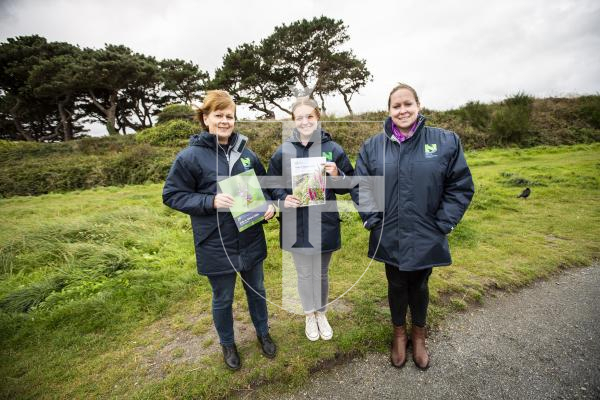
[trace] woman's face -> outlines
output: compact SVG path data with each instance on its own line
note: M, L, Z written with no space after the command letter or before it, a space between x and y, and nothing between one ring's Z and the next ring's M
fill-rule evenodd
M215 110L206 115L203 116L204 123L208 128L209 133L217 135L219 143L227 143L227 142L233 131L235 123L235 111L233 107L229 107L221 110Z
M389 113L395 125L402 131L408 131L417 119L420 108L413 94L409 89L402 88L395 91L390 98L390 106Z
M318 120L319 120L317 114L313 108L307 105L299 105L294 111L294 120L296 129L304 136L309 136L313 133L317 126Z

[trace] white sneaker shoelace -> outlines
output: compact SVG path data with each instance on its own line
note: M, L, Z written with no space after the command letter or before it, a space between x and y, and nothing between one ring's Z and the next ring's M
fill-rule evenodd
M317 324L317 320L315 314L313 313L314 314L307 315L306 318L306 322L305 333L308 339L312 341L315 341L319 339L319 329Z
M325 313L320 312L316 312L316 321L318 326L318 330L320 334L321 339L325 340L329 340L331 339L333 335L333 331L326 317Z

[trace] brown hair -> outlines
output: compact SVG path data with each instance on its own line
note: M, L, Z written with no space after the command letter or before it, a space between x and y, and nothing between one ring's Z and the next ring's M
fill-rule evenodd
M416 90L412 87L406 84L402 83L398 83L392 90L389 95L388 102L388 111L391 105L391 97L396 91L401 89L405 89L409 90L413 94L417 104L418 105L420 106L420 103Z
M208 128L204 122L204 116L209 114L214 111L219 110L223 110L228 108L233 107L235 113L236 106L230 94L223 90L212 90L208 91L204 99L202 106L197 109L196 114L196 118L200 123L203 129L208 130Z
M295 118L294 111L300 106L305 105L310 107L313 108L318 120L321 117L320 110L317 103L314 99L307 97L299 97L294 103L291 110L292 114L292 119L295 120Z

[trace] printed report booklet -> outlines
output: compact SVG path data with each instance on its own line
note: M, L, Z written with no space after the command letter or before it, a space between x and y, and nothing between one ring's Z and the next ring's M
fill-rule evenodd
M300 199L301 206L310 206L314 205L325 204L326 175L325 170L325 165L326 161L325 157L310 157L306 158L295 158L291 159L291 165L292 185L293 195Z
M251 169L242 173L223 180L217 183L221 192L231 195L235 201L234 205L229 209L240 232L262 221L268 205L266 201L255 172Z

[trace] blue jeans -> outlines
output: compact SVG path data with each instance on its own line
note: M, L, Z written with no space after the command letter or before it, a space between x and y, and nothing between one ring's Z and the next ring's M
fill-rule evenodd
M234 344L234 336L232 306L237 273L231 273L214 276L208 276L213 292L212 305L213 320L222 345L229 345ZM261 262L249 270L240 272L248 303L249 312L258 336L265 336L268 332L268 315L266 301L266 294L264 286L263 264Z

